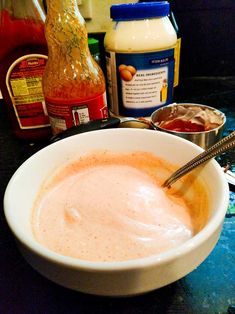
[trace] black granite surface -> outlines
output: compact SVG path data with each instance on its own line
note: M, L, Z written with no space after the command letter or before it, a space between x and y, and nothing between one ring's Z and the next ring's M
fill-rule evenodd
M23 314L46 313L50 314L67 313L110 313L117 314L122 313L126 314L179 313L193 314L232 313L235 300L235 216L229 213L224 222L223 229L220 239L212 253L198 268L182 279L172 284L141 296L129 298L110 298L90 296L63 288L49 281L33 270L21 256L16 246L12 235L7 226L3 212L3 206L1 200L0 212L0 313L8 314ZM227 117L227 121L224 136L235 129L235 77L225 78L201 78L184 79L174 98L178 102L188 102L201 103L215 107L223 111ZM29 157L34 153L45 146L48 142L34 143L27 143L19 142L13 135L3 104L1 102L0 107L0 197L2 201L7 183L17 168ZM230 154L226 154L218 160L222 164L231 163L234 170L235 152L231 150ZM230 185L230 207L235 206L235 193Z

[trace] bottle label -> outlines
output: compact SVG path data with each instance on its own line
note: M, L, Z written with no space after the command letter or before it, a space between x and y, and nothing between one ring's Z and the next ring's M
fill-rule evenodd
M6 77L6 84L14 109L17 120L21 129L28 129L39 128L49 126L49 119L46 108L42 88L42 77L45 67L47 59L47 56L38 54L29 54L21 57L14 61L9 68Z
M107 77L108 81L108 90L110 106L113 113L119 115L139 117L144 116L149 116L156 109L172 102L174 75L174 48L166 50L147 53L117 53L106 50Z
M57 134L71 127L86 123L93 120L102 119L108 117L108 111L106 97L106 92L96 97L91 99L83 100L85 101L77 100L79 101L73 100L73 102L67 101L62 102L48 97L45 98L53 134Z
M177 41L174 51L175 64L174 73L174 87L178 86L179 82L179 73L180 59L181 43L181 38L178 38Z

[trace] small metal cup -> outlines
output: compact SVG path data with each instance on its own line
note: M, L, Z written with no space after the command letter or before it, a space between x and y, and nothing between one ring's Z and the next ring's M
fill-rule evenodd
M194 143L205 149L209 148L211 146L221 139L223 130L226 120L224 113L212 107L206 106L201 104L183 103L176 103L160 108L153 112L151 116L151 121L155 126L158 130L173 134L177 136L181 137ZM207 110L211 110L214 114L220 116L222 123L217 127L207 131L191 132L181 132L169 130L158 126L161 122L166 120L172 113L176 108L173 107L181 105L187 108L188 107L196 106L201 108L202 110L206 108Z

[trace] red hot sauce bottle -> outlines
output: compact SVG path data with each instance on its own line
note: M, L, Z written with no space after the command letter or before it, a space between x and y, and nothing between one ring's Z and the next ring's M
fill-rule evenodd
M0 40L1 44L0 55L0 89L9 113L15 135L19 138L25 140L41 140L49 137L51 133L50 126L42 89L42 77L47 60L47 45L44 33L44 27L45 15L37 0L30 1L30 0L19 1L15 0L7 0L0 3Z
M59 133L75 125L83 124L93 120L105 118L108 116L108 112L106 98L106 89L104 75L100 67L92 57L88 45L88 37L85 22L78 9L77 0L47 0L47 16L45 26L45 31L48 47L48 59L43 78L43 88L45 99L53 134Z

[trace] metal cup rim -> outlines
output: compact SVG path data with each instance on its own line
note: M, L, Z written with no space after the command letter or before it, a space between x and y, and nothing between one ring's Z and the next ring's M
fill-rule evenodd
M225 125L226 121L226 115L221 111L216 108L210 106L197 103L191 103L187 102L183 103L182 102L180 103L173 103L166 106L161 107L157 109L151 114L150 119L151 123L159 130L163 130L162 131L174 134L187 134L196 135L205 134L218 131L219 130ZM156 126L154 119L155 115L161 111L162 111L167 108L176 106L178 105L182 105L186 107L193 106L201 107L206 108L215 112L216 112L221 115L222 119L223 119L223 123L218 126L217 127L206 131L190 132L185 132L169 130L158 126L157 124Z

